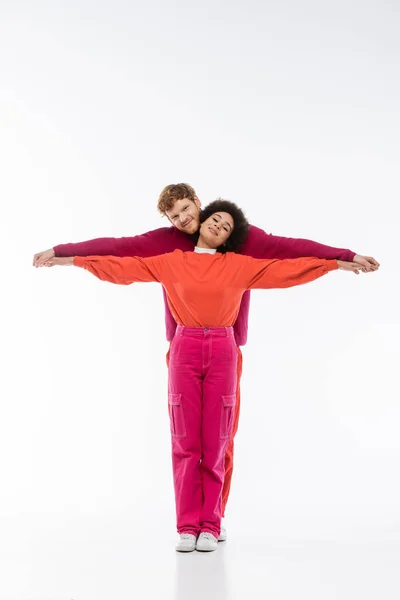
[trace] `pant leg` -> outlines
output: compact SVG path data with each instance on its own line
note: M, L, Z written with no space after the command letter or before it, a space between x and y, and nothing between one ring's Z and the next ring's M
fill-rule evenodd
M232 430L236 397L237 365L237 348L233 336L225 337L210 336L208 348L206 342L203 347L203 357L204 379L203 384L202 459L200 469L202 478L204 501L200 516L200 525L201 531L208 531L218 538L220 531L222 512L222 492L224 477L224 464L226 450Z
M225 471L222 495L222 516L225 517L225 511L229 496L233 471L234 457L234 438L237 433L240 413L240 383L242 372L242 353L240 347L237 348L238 353L237 374L236 399L232 432L229 441L225 457Z
M172 459L178 533L191 533L197 536L200 530L200 516L203 500L202 485L200 471L201 452L202 384L201 362L202 354L202 338L195 339L177 334L172 344L169 359L169 405L172 445Z
M168 371L169 373L170 360L170 356L172 344L172 342L170 342L170 345L167 352L166 357L166 362ZM170 414L169 397L169 393L168 395L168 404L167 402L168 410L168 414Z

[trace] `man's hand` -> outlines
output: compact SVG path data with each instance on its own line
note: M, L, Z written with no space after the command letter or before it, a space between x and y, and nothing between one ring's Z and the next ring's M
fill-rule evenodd
M364 256L356 254L353 259L353 262L359 265L359 266L364 273L368 272L372 272L378 270L380 265L373 257L368 256Z
M55 253L53 248L50 249L45 251L43 251L38 253L34 255L33 262L33 266L38 267L46 266L50 266L51 265L46 265L47 261L55 257Z

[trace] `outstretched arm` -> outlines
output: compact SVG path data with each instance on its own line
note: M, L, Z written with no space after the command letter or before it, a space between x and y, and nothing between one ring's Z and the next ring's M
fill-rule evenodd
M94 256L84 257L74 256L74 265L83 268L102 280L118 284L128 285L135 282L160 282L160 262L162 262L163 257L146 258L132 257L119 258L110 256L104 257Z
M250 257L237 257L233 259L233 270L236 270L236 277L241 286L247 289L257 289L286 288L295 286L310 282L326 274L330 271L340 269L353 271L358 274L360 267L354 263L341 261L312 258L287 259L283 260L268 260L254 259Z
M102 280L118 284L128 285L135 282L159 282L161 275L162 256L150 258L129 257L121 258L110 256L103 257L99 256L94 256L82 257L77 256L73 257L62 257L53 259L53 265L68 266L74 265L82 268L90 272L98 278Z
M52 266L59 263L53 262L53 258L60 257L87 256L113 256L122 257L131 256L149 257L171 252L177 248L184 250L192 250L194 245L192 240L185 234L174 228L168 227L164 227L139 235L131 237L111 238L99 238L77 243L59 245L42 252L35 254L33 260L33 266L39 267L46 266Z
M307 257L317 257L321 259L333 259L357 263L364 272L377 270L380 264L372 257L359 255L348 249L336 248L325 245L306 239L281 237L268 234L261 229L254 226L250 226L250 231L240 253L254 258L265 259L281 259Z
M336 260L329 260L313 258L299 258L297 259L292 259L269 261L257 260L249 270L249 274L248 289L287 288L311 282L333 270L338 270L338 264Z

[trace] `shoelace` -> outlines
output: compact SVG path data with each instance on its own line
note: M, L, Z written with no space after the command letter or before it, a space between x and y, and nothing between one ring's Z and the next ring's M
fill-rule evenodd
M181 539L191 539L193 537L192 534L181 534Z
M208 532L203 532L205 533L201 533L201 537L204 539L205 538L209 540L211 540L215 539L213 535L212 534Z

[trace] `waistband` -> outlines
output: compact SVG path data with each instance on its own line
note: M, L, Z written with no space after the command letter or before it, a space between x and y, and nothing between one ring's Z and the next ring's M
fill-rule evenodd
M176 334L181 336L186 335L204 337L211 335L221 337L234 337L234 332L233 327L190 327L179 325L178 324L176 330Z

